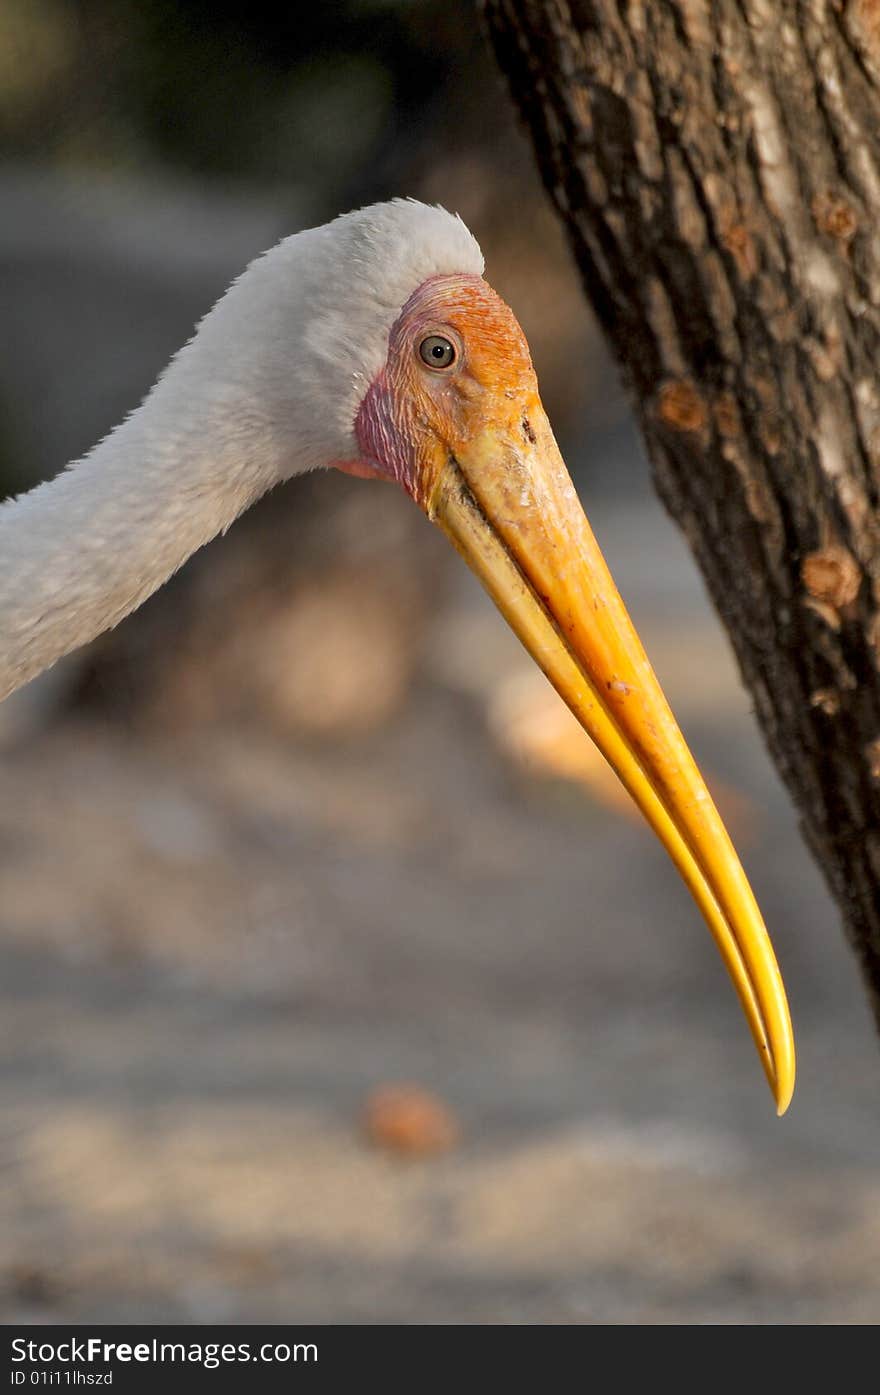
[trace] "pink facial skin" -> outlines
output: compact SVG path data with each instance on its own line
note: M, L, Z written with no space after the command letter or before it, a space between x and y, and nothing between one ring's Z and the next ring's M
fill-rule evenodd
M355 433L362 459L343 468L349 473L389 479L401 485L418 503L423 503L423 465L432 436L432 422L438 413L455 412L453 376L434 372L420 363L417 346L428 334L439 333L460 340L455 323L472 305L476 291L491 293L480 277L472 275L431 277L413 292L391 329L386 363L365 394L355 421ZM456 366L459 371L465 361L461 345L461 360Z

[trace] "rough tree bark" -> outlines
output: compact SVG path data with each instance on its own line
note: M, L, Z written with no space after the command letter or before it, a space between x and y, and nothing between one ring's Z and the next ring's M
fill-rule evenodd
M861 961L880 1025L880 255L880 0L481 0L490 40L534 145L545 184L567 229L588 293L631 390L662 498L685 532L730 636L772 754L799 808L806 836L832 888Z

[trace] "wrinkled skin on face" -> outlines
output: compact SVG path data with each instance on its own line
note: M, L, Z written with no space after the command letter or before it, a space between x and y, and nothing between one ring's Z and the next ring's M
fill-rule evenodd
M434 277L413 293L391 331L386 366L367 392L356 421L356 434L364 461L374 473L396 480L429 514L431 497L448 457L459 458L488 428L497 439L521 437L532 429L530 420L541 412L538 387L526 339L512 311L481 277L470 275ZM419 345L432 333L450 339L456 350L456 360L448 369L433 369L419 358Z

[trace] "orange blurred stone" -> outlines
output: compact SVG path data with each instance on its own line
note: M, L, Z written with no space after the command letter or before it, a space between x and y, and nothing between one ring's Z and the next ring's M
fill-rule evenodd
M579 784L603 807L609 807L635 820L640 817L631 799L601 754L583 730L575 717L544 678L527 673L510 678L496 690L490 703L489 725L498 745L522 768L532 775L560 778Z
M364 1109L363 1122L366 1135L374 1145L390 1152L413 1157L429 1155L447 1151L456 1145L460 1136L459 1124L449 1107L436 1096L416 1085L402 1084L379 1087L369 1096Z
M516 674L497 687L489 702L489 727L498 746L528 775L566 780L580 786L596 804L639 822L642 816L621 782L561 699L539 673ZM760 817L751 800L742 791L704 771L707 784L732 837L744 847L753 844L759 830Z

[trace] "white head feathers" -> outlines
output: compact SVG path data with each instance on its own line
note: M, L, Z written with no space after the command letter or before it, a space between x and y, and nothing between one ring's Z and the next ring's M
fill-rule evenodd
M176 356L147 405L159 407L165 420L188 420L198 430L199 406L243 411L248 423L247 433L233 432L243 447L271 446L276 477L356 457L353 420L370 383L385 362L390 329L409 296L427 279L437 274L483 273L483 258L478 243L458 216L413 200L398 199L342 215L328 224L290 236L253 262L201 322L195 338Z
M404 304L423 281L437 274L482 273L480 248L462 222L441 209L398 199L345 215L327 225L291 236L252 263L203 320L191 341L177 354L141 406L81 460L19 499L0 504L0 698L63 654L111 626L137 606L187 558L277 482L297 472L354 459L358 453L353 428L358 405L386 358L389 331Z
M483 274L484 260L478 244L461 219L436 206L427 206L413 200L400 199L347 214L303 237L321 239L326 274L314 277L308 327L309 368L315 373L314 390L319 397L333 391L335 398L323 398L343 430L350 433L357 409L370 384L385 362L390 330L406 301L423 282L433 276L460 273ZM348 385L340 391L343 375Z

